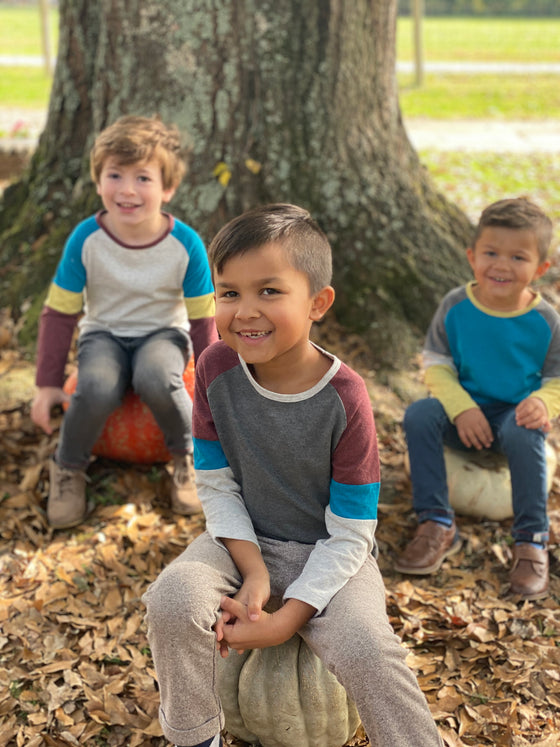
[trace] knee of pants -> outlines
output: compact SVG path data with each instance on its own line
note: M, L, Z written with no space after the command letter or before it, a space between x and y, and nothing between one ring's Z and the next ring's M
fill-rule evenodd
M77 400L87 403L90 409L101 412L111 411L117 408L121 402L126 388L126 383L117 377L104 375L103 372L97 371L89 373L78 371L78 383L76 391L74 395Z
M515 421L515 415L513 412L510 417L503 423L498 432L499 445L506 455L513 451L521 450L527 453L531 450L538 449L544 449L545 435L541 429L531 429L518 425Z
M214 593L206 575L207 567L204 563L194 561L187 564L172 564L166 568L144 594L143 600L146 606L148 623L151 631L163 633L179 629L183 631L193 626L209 630L215 622L220 598L219 593Z
M133 389L140 397L144 401L149 404L162 405L169 401L171 392L175 389L184 388L182 377L175 377L169 373L162 375L161 369L143 369L141 372L135 371L132 382Z
M406 434L412 434L425 432L429 428L440 423L445 423L447 418L445 411L439 400L432 398L424 398L413 403L406 409L403 422L403 426Z

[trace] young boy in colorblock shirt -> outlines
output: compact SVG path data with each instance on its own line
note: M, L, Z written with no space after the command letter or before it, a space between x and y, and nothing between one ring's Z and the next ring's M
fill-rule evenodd
M183 514L201 510L196 493L192 463L192 403L184 387L183 372L193 351L196 359L206 346L217 339L213 317L214 296L206 250L197 232L161 209L172 198L185 172L178 131L163 124L158 118L123 116L96 137L90 160L92 176L104 208L78 225L68 239L42 312L39 331L36 381L38 388L31 410L33 421L50 434L50 408L69 399L63 390L65 364L78 318L84 312L79 324L78 383L63 421L58 447L50 466L50 488L47 509L48 522L57 529L79 524L86 515L85 474L93 448L110 413L117 408L130 384L152 411L173 457L172 508Z
M484 209L467 255L475 280L446 294L432 321L423 352L425 379L432 397L413 403L405 414L404 426L409 450L414 507L419 523L418 531L394 565L398 571L410 574L428 574L437 571L445 557L459 550L460 543L448 494L443 448L444 444L460 449L492 449L507 455L511 476L513 512L513 564L510 575L511 591L527 599L539 599L548 593L548 557L547 478L545 439L552 419L560 413L560 315L529 286L544 274L550 265L548 253L552 235L552 223L539 207L523 198L502 200Z
M193 420L197 485L207 520L207 530L161 573L145 594L149 639L161 692L160 720L166 737L177 745L204 747L219 745L224 722L215 680L216 655L278 645L298 632L340 681L356 704L371 743L396 747L441 745L423 694L405 660L406 654L387 619L383 582L375 559L379 469L375 427L369 396L363 380L336 357L313 344L309 338L312 323L321 319L333 302L330 245L307 211L292 205L277 204L254 209L227 224L212 242L209 252L216 292L216 323L222 340L205 350L198 363Z

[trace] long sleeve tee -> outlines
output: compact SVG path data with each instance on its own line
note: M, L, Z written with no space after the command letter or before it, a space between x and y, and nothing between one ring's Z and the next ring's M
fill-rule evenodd
M108 331L118 337L135 337L146 336L160 329L172 327L183 329L191 338L196 358L208 344L217 339L214 321L214 300L210 269L204 244L193 229L168 214L168 231L151 245L131 247L122 243L105 228L98 213L79 224L68 239L51 285L40 320L37 360L37 386L61 386L64 379L64 369L75 326L83 311L79 324L80 334L94 330Z
M544 401L551 419L560 413L560 315L537 293L529 306L515 312L499 312L485 307L478 302L473 293L474 282L448 292L436 312L429 328L423 351L426 384L432 396L439 399L451 421L467 409L488 404L503 404L516 405L530 395L537 396Z
M193 425L195 464L198 493L204 508L208 532L217 542L222 538L246 540L259 545L259 536L314 546L302 574L286 589L285 598L298 598L321 611L337 591L357 572L371 552L378 553L374 537L380 484L376 432L370 400L363 379L333 355L330 370L312 389L298 394L279 394L265 389L256 382L244 361L221 341L205 350L197 365Z

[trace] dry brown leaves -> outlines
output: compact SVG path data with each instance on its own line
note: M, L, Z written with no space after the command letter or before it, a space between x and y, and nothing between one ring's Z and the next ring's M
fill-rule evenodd
M6 747L121 747L165 747L157 717L158 696L143 620L142 593L159 572L204 527L201 519L189 520L172 514L167 506L165 473L159 468L135 467L98 460L91 466L89 491L95 509L78 529L52 533L45 521L47 462L56 440L39 434L29 419L29 402L14 402L0 413L0 744ZM462 552L448 561L435 577L408 579L392 571L392 561L413 529L409 486L403 471L404 444L400 427L403 408L399 398L367 376L377 414L384 480L378 535L390 620L405 646L446 745L553 746L560 744L559 550L556 543L560 535L560 484L556 481L551 501L553 531L551 597L540 603L521 603L506 596L509 552L507 523L459 521L465 540ZM369 744L362 732L351 741L352 747L365 747ZM243 744L228 737L230 745Z

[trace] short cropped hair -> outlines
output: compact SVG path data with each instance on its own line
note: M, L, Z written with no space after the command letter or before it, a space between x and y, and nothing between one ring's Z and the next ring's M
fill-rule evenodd
M532 231L536 236L539 258L539 262L544 262L548 255L552 239L553 227L552 222L542 209L524 197L503 199L486 207L481 215L475 231L473 246L477 242L484 228L493 226Z
M220 274L229 259L273 242L281 244L286 251L293 267L308 277L310 289L312 295L330 284L332 276L332 253L328 239L307 210L291 204L277 203L257 207L247 211L229 222L218 232L210 244L208 252L211 266Z
M96 139L90 153L90 171L93 181L98 184L104 164L109 157L114 157L122 166L150 160L154 158L158 159L161 165L163 189L176 188L186 172L185 153L182 148L179 130L174 126L166 126L157 115L151 118L131 115L127 115L120 118L101 132Z

